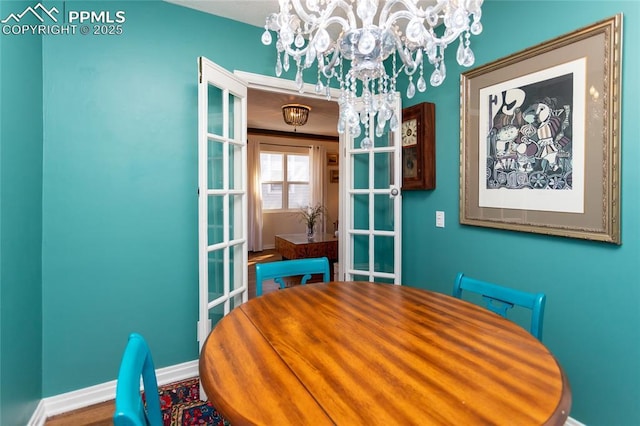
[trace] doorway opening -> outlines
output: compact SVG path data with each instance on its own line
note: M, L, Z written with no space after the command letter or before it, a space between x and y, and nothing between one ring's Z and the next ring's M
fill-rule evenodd
M340 90L332 89L332 100L315 94L313 86L307 85L304 93L300 93L292 81L243 72L233 72L248 83L247 112L247 134L249 150L249 179L256 187L256 179L251 172L252 154L255 163L256 158L251 149L257 146L260 152L275 153L275 158L281 154L286 158L286 154L314 157L314 169L322 169L320 173L313 173L309 182L314 186L313 204L322 204L326 210L319 230L335 238L338 234L340 211L340 194L339 181L340 171L339 156L341 144L337 129L339 110L336 100ZM254 277L254 267L250 259L270 261L280 256L275 250L275 236L279 235L305 232L305 226L297 220L298 207L290 203L278 209L272 205L253 215L250 200L249 223L249 268L248 275L250 283L249 298L256 293L251 291L251 281ZM308 122L294 131L283 119L281 106L289 103L299 103L311 106ZM261 226L252 226L252 221L262 220ZM332 265L339 259L332 259ZM253 203L263 202L254 199Z

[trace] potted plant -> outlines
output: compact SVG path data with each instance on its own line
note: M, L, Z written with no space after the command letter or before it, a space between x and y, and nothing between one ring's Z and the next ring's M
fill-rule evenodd
M316 223L325 213L325 207L319 203L314 206L309 205L301 208L298 214L299 220L306 225L307 229L307 237L309 240L313 240L315 232L315 227Z

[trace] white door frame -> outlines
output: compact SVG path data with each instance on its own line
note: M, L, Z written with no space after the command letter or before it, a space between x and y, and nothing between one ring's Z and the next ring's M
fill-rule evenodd
M299 97L304 97L327 100L326 94L315 94L315 85L304 83L302 93L298 87L297 83L291 80L267 76L238 70L234 70L234 74L247 84L247 88L278 93L289 94ZM346 268L348 264L347 256L350 252L347 241L348 239L345 233L345 194L345 179L340 179L339 188L339 235L345 236L339 239L339 259L338 280L344 280ZM401 196L399 196L399 202L395 204L394 211L397 226L393 233L395 233L394 278L395 284L401 284L401 235L402 231L401 220ZM348 135L344 134L339 136L339 176L346 176L346 166L347 154L346 146ZM400 159L396 156L396 180L398 184L395 188L400 192L401 184L400 170L401 164ZM399 122L401 122L402 100L399 92L397 94L397 100L396 111L398 115ZM331 101L337 102L340 96L340 89L330 88ZM401 156L400 129L394 132L397 142L396 155ZM336 125L339 118L336 117Z
M315 85L304 83L302 94L298 88L298 84L291 80L268 76L236 70L233 73L246 83L248 88L252 89L291 95L298 97L304 97L318 99L327 100L326 93L320 94L315 93ZM347 253L343 246L344 239L339 238L339 257L338 261L339 265L339 277L344 277L342 270L345 264L343 254ZM340 93L340 89L334 88L330 88L331 101L335 102L339 99ZM344 136L340 134L338 151L341 158L344 153ZM339 206L342 206L343 200L342 181L339 184ZM339 161L339 174L343 176L343 161ZM339 219L339 234L341 233L342 221ZM341 217L342 207L339 207L338 217ZM336 117L336 127L338 122L338 117Z
M299 97L303 97L319 99L327 99L325 94L319 94L315 93L315 85L305 83L303 87L304 92L300 92L296 83L292 80L273 77L236 70L234 70L234 74L247 83L247 88L286 94L291 94ZM340 90L335 88L330 88L331 100L336 102L340 95ZM336 127L338 118L336 116Z

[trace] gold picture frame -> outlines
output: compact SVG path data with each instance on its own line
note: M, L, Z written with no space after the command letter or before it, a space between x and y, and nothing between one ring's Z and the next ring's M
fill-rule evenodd
M620 106L622 13L612 17L464 73L461 77L461 107L460 224L470 225L585 239L620 244Z
M326 154L327 162L327 166L338 166L339 164L339 158L338 153L328 153Z

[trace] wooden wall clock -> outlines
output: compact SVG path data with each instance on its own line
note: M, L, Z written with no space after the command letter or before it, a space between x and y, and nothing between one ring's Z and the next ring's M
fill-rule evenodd
M403 177L402 190L435 189L436 180L435 159L435 104L426 102L402 109L402 173Z

